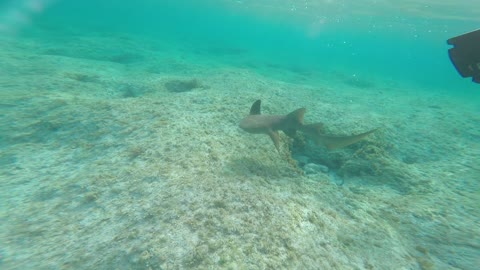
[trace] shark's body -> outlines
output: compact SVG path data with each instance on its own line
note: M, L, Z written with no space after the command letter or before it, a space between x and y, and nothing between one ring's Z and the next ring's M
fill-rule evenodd
M338 136L321 134L323 124L321 123L308 124L308 125L303 124L303 120L306 109L302 108L296 110L286 115L262 115L260 111L261 100L257 100L252 106L250 110L250 114L241 121L239 126L247 132L257 134L266 134L270 136L277 150L279 150L279 135L278 131L282 131L286 134L291 137L295 136L297 130L302 132L318 144L328 148L329 149L333 149L350 145L359 141L376 130L376 129L360 134L348 136Z

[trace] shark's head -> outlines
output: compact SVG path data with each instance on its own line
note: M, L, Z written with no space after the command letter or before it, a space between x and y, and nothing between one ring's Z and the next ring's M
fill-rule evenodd
M277 130L276 127L278 124L282 122L285 116L279 115L248 115L240 122L239 127L245 131L251 133L255 133L259 134L263 133L267 133L271 130Z
M245 131L250 132L248 131L252 129L251 121L252 122L250 118L251 118L250 116L246 116L246 117L242 119L239 125L240 128Z
M247 132L252 133L262 133L258 131L256 130L263 127L258 125L262 125L259 122L261 118L257 117L261 115L260 109L261 101L262 100L256 100L251 107L249 115L242 119L239 125L240 128Z

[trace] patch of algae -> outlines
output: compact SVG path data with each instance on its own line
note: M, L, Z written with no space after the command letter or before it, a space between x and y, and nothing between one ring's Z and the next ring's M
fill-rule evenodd
M304 175L304 171L298 166L298 161L295 160L292 155L292 150L294 146L294 144L299 144L299 140L295 138L293 139L286 136L282 136L282 143L284 146L282 153L282 155L286 160L291 167L300 175ZM305 141L302 142L305 143ZM302 137L304 140L303 136Z
M351 159L344 163L338 172L343 176L358 176L373 175L377 176L384 173L383 169L391 163L391 162L386 151L382 148L378 146L370 144L367 144L358 149L353 155Z
M431 189L431 182L427 179L420 177L414 167L396 159L387 151L387 146L380 141L375 143L366 143L356 150L350 158L338 169L338 174L343 177L359 177L373 184L387 185L396 190L402 193L408 193L413 192L420 193L429 192Z
M431 270L436 269L434 262L432 261L430 257L429 250L425 247L419 245L414 248L422 255L415 257L418 263L420 268L423 270Z
M429 259L427 259L423 257L419 257L418 256L417 261L419 265L422 270L431 270L438 269L434 266L436 265Z

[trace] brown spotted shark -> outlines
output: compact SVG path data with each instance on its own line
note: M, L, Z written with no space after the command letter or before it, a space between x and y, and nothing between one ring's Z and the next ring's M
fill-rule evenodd
M240 121L240 128L247 132L255 134L268 134L279 152L279 135L278 131L280 130L290 137L294 137L297 131L301 131L318 145L324 146L329 149L334 149L347 146L356 143L377 130L375 129L359 134L347 136L328 135L322 134L323 127L323 123L305 124L304 125L303 120L306 109L302 108L296 110L286 115L262 115L260 110L261 100L258 100L253 103L250 110L250 114Z

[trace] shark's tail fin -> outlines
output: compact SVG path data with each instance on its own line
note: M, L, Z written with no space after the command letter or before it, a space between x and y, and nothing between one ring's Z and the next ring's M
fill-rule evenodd
M370 134L376 131L378 129L375 129L359 134L347 136L343 136L327 135L322 134L323 126L320 122L316 124L304 125L301 130L318 145L324 146L329 149L334 149L344 147L355 143L361 140Z
M290 137L294 137L296 133L296 130L301 128L303 126L303 122L304 116L306 110L305 108L301 108L289 113L286 117L285 121L289 122L284 126L288 126L288 129L282 130Z

